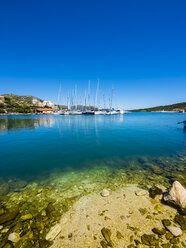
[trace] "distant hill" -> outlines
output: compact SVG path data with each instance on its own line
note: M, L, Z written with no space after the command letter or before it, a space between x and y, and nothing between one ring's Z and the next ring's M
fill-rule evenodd
M140 109L130 110L133 112L145 112L160 111L173 111L186 110L186 102L181 102L183 103L178 103L170 105L159 106L155 107Z
M37 97L36 97L28 95L24 96L20 96L15 94L4 94L0 95L0 113L33 113L37 107L44 107L43 104L45 102Z
M2 96L11 98L13 100L23 102L30 104L32 104L32 102L35 98L36 99L41 102L43 102L43 100L42 100L37 97L32 96L30 95L22 96L14 94L3 94Z

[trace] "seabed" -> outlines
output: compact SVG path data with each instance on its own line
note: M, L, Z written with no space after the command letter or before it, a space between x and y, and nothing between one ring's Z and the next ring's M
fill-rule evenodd
M26 181L22 179L14 177L10 178L0 178L0 248L27 248L34 247L43 248L47 247L58 248L68 247L75 248L106 248L113 247L117 248L148 247L186 247L186 242L185 225L186 221L185 216L179 213L177 209L162 202L162 195L158 195L153 199L149 194L149 189L156 184L164 192L170 188L172 183L177 180L186 188L186 157L183 153L170 157L159 157L154 158L142 157L130 158L123 160L118 158L108 159L86 163L81 170L68 168L64 170L57 169L52 171L47 172L42 176ZM175 237L167 230L165 225L166 221L170 221L181 228L183 233L181 236ZM104 197L100 194L104 188L110 193Z

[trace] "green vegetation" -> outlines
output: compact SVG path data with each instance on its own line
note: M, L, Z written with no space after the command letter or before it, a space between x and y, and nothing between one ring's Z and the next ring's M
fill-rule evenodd
M149 108L140 109L130 110L133 112L144 112L159 111L176 111L183 110L185 109L186 111L186 102L181 102L183 103L179 103L170 105L160 106Z
M5 94L0 96L0 114L9 113L34 113L37 108L41 108L40 104L44 101L36 97L30 96L20 96L13 94ZM38 105L32 103L33 99L39 100L38 101ZM49 108L51 107L46 107Z

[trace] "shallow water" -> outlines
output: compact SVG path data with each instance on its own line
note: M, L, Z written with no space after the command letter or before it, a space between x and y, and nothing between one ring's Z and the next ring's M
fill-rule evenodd
M76 202L85 212L90 210L80 201L87 203L87 197L95 196L101 198L100 193L102 189L109 189L111 193L111 199L115 192L118 200L123 207L125 201L124 195L118 197L118 192L125 190L127 184L131 184L147 190L153 185L169 188L173 181L177 180L186 188L186 133L181 125L176 123L185 119L185 114L163 113L129 113L122 116L36 116L18 116L0 117L0 222L0 244L0 248L10 244L8 237L10 233L15 232L21 235L16 247L28 248L35 247L48 248L52 243L46 240L46 235L54 225L58 224L65 214L71 216L71 212ZM147 197L151 211L152 223L146 225L147 230L143 230L137 238L145 232L151 230L153 225L160 222L163 216L172 220L176 212L171 210L164 213L154 210L154 206ZM67 248L70 241L72 247L83 247L76 244L76 235L72 246L71 234L67 232L65 239L59 237L59 246L67 242ZM130 207L135 209L139 215L139 211L136 207L142 202L143 206L143 198L137 197L137 204L130 200ZM89 241L93 243L89 247L99 247L101 235L96 242L91 231ZM95 233L100 232L100 227L106 225L105 220L100 223L100 218L96 223L98 227ZM110 222L118 223L117 216L121 214L119 210ZM134 232L126 236L126 230L125 237L128 244L134 244L129 238ZM17 210L17 216L9 219L9 214ZM131 216L132 223L138 222L138 217ZM76 214L81 221L85 216ZM113 205L110 210L116 210L118 206ZM22 216L28 218L25 222L21 220ZM95 218L88 226L94 226ZM117 226L109 224L113 231ZM162 202L155 200L156 204L161 204L163 208ZM135 192L131 191L129 195L135 196ZM185 237L180 237L180 244ZM66 232L72 231L70 226L70 231L66 228ZM99 215L96 209L95 216ZM79 239L80 243L85 241ZM79 224L74 224L74 228Z
M69 170L78 170L106 164L107 166L125 168L132 160L137 161L140 157L149 159L175 157L181 154L184 156L186 145L186 133L182 126L176 123L185 119L185 114L169 113L129 113L129 114L114 116L17 116L1 117L0 120L0 172L1 176L11 176L32 178L41 176L54 169ZM138 162L135 166L139 166Z

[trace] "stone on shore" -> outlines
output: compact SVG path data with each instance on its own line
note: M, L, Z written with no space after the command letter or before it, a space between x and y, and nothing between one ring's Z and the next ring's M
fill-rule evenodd
M14 243L18 242L20 239L20 237L18 233L12 232L14 233L9 234L8 239L10 241Z
M51 228L49 232L46 236L46 240L50 241L54 240L59 233L60 233L62 229L62 225L61 224L57 224Z
M101 196L105 197L109 196L110 193L109 190L105 189L103 189L100 194L101 194Z
M134 193L138 196L143 196L148 195L148 191L144 190L139 190L141 191L137 191Z
M182 230L178 227L172 226L168 226L167 229L176 237L182 235Z
M179 207L184 209L185 207L186 209L186 189L177 181L175 181L172 186L171 191L170 189L169 193L165 194L163 199L164 199L165 202L175 204L173 205L179 206Z

